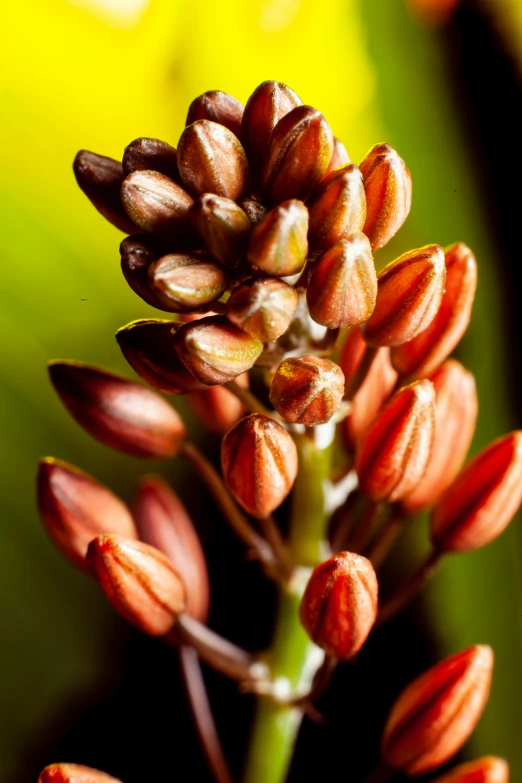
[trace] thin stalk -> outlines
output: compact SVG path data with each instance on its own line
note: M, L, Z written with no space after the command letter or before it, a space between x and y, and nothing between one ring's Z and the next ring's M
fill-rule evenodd
M373 526L382 508L381 504L368 498L365 503L360 521L356 528L354 533L348 544L349 551L356 553L362 551L367 541Z
M259 519L259 523L265 538L269 543L278 562L278 568L280 572L282 581L288 582L292 575L293 569L286 546L276 521L272 515Z
M407 582L401 587L383 604L378 613L376 624L378 626L390 620L410 602L421 590L432 577L444 554L443 552L433 550L426 559L413 574Z
M364 382L370 370L377 353L378 349L367 345L358 367L347 386L344 398L345 400L352 401Z
M407 519L400 511L393 511L391 516L377 536L366 555L376 570L379 569L391 550L397 539L404 529Z
M259 413L271 418L275 417L274 411L269 409L251 392L249 390L242 387L235 381L231 381L224 384L224 386L242 402L246 410L252 413Z

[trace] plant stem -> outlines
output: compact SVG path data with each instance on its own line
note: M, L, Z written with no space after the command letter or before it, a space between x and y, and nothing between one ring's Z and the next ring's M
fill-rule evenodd
M361 518L351 539L348 544L348 548L350 552L358 553L362 551L371 532L373 526L381 509L381 504L367 497L363 510Z
M401 587L383 604L378 613L376 625L380 625L391 619L411 601L432 577L444 553L433 550L405 584Z
M247 411L251 413L259 413L271 418L275 418L276 415L274 411L268 409L253 393L239 385L236 381L231 381L224 384L224 386L242 402Z
M400 510L393 510L390 518L385 524L383 528L372 543L371 547L366 556L372 563L375 570L378 570L386 558L402 531L403 531L408 520Z

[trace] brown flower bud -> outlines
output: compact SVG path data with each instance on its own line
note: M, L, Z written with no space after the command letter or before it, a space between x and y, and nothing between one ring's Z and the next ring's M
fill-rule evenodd
M309 580L303 596L300 608L300 616L301 622L314 643L324 649L328 655L338 659L348 660L361 649L376 619L378 596L378 585L376 575L372 565L366 558L349 552L340 552L315 568Z
M350 414L343 420L344 433L348 443L352 448L358 439L362 437L380 412L395 386L397 379L397 374L390 363L389 348L379 348L376 356L366 377L351 403ZM364 347L364 342L359 335L359 337ZM342 359L340 364L343 369Z
M252 227L249 217L234 201L205 192L195 203L191 211L191 219L210 254L226 268L233 269L245 255L249 237Z
M76 362L56 361L49 364L49 373L53 384L61 400L73 418L93 436L109 446L136 456L155 458L172 456L177 452L185 435L185 427L177 412L161 397L150 390L123 377L93 366Z
M517 511L522 501L522 431L515 431L493 442L470 462L436 504L431 516L431 535L434 546L441 551L468 551L480 548L493 540L503 532Z
M324 175L323 180L335 169L337 169L351 163L351 161L345 146L338 138L334 137L334 148L331 160L325 175Z
M87 151L82 149L76 156L73 165L73 169L78 185L94 206L109 222L122 231L128 234L134 233L135 227L125 211L120 198L120 191L124 177L122 165L116 160Z
M62 763L48 765L41 773L37 783L121 783L120 781L100 771L81 765Z
M275 127L270 138L263 175L263 191L270 203L274 204L284 200L296 198L303 200L309 196L323 177L330 163L334 148L332 131L323 115L311 106L298 106L283 117Z
M352 164L333 171L323 179L307 204L309 212L309 233L310 243L313 248L327 250L342 239L362 230L365 222L366 212L365 194L361 174L357 166Z
M437 245L428 245L422 248L407 252L386 266L378 276L378 291L375 309L369 320L360 328L367 343L374 347L399 345L412 339L426 329L436 315L443 297L446 274L443 249Z
M343 398L345 387L345 380L341 368L330 360L313 356L304 356L284 360L279 366L272 379L270 390L270 402L286 421L311 426L327 422L339 408Z
M227 128L239 138L241 133L241 124L244 108L242 104L232 96L224 92L216 90L206 92L194 99L190 105L187 116L186 121L187 126L198 120L208 120L222 125Z
M483 711L489 695L493 665L493 651L487 645L476 645L444 660L427 671L405 688L396 701L389 715L382 741L382 752L384 760L388 765L409 775L422 775L445 763L458 751L473 731Z
M114 535L102 535L93 539L89 545L86 560L88 567L111 604L123 617L149 635L156 636L166 635L174 625L179 614L186 610L186 592L180 575L166 556L157 549L142 542L130 540Z
M407 513L414 513L423 508L434 504L451 484L462 467L471 444L475 429L478 409L478 401L474 376L455 360L447 360L430 378L435 390L435 424L434 437L431 455L426 472L417 487L403 500L403 506Z
M296 478L298 466L296 447L291 437L281 425L271 419L259 414L253 414L241 420L222 440L221 461L224 478L230 490L239 504L252 516L262 518L273 512L283 501L289 493Z
M134 513L141 540L159 550L168 557L182 581L186 592L186 610L188 614L201 622L206 622L209 605L209 581L205 559L198 536L184 506L174 492L160 476L147 476L140 480L134 506Z
M307 233L308 229L308 211L305 205L300 201L294 199L282 203L268 212L257 224L251 233L247 256L249 263L271 275L282 277L293 275L301 271L306 260L308 249Z
M203 193L211 193L239 202L245 195L248 187L249 177L248 164L244 150L236 136L224 126L207 120L198 120L187 127L180 138L177 151L180 174L183 182L188 191L197 196Z
M236 424L246 413L244 406L237 396L223 386L218 385L187 394L187 400L199 419L208 430L222 436ZM244 388L249 388L249 377L247 372L234 379L237 384Z
M130 538L137 538L134 522L126 506L108 489L100 484L94 479L68 463L49 458L40 461L37 479L37 496L39 512L46 529L53 541L67 558L76 566L85 569L85 557L89 542L97 535L104 533L114 533Z
M266 213L267 211L266 207L262 204L254 199L246 199L239 204L243 210L247 215L250 221L252 227L256 225Z
M436 779L433 783L509 783L509 767L507 763L504 759L492 756L488 756L460 765L441 777Z
M412 181L410 172L401 157L387 144L377 144L369 152L359 167L363 176L367 208L366 220L363 231L369 238L374 252L381 248L394 236L404 223L410 211L412 196Z
M328 250L313 264L307 290L307 301L310 313L315 322L331 328L341 328L352 327L365 321L370 317L375 307L377 292L377 279L370 244L366 236L361 233L356 233L340 241Z
M148 304L157 308L162 307L155 292L150 289L148 270L151 264L164 254L159 246L156 238L151 236L134 235L124 239L120 245L121 267L124 276L130 288Z
M456 243L445 250L446 278L445 291L439 308L434 318L427 328L412 340L394 348L391 354L393 365L402 376L426 376L431 374L453 350L462 337L468 326L477 283L477 266L475 257L469 248L462 243Z
M362 492L377 501L383 500L394 502L401 499L411 492L420 481L426 470L431 451L434 426L434 388L430 381L424 380L414 383L399 390L393 397L357 444L356 468Z
M134 171L156 171L181 184L177 163L177 154L175 148L166 142L153 138L141 137L131 142L125 149L122 161L123 171L126 177Z
M209 386L229 382L252 367L263 349L263 343L240 329L223 316L211 316L186 324L179 329L175 336L176 349L183 363L196 378Z
M193 199L175 181L156 171L138 171L130 173L123 182L121 189L121 198L125 209L135 225L148 233L156 234L163 237L174 237L186 228L189 209L193 203Z
M163 309L176 313L191 312L203 309L210 309L210 305L221 297L228 287L229 279L224 269L209 256L204 254L172 253L161 258L151 264L148 269L148 275L151 287L155 293Z
M299 298L294 288L281 280L268 277L256 277L248 280L235 288L227 303L227 318L238 327L265 343L272 342L276 340L285 333L291 322L297 306Z

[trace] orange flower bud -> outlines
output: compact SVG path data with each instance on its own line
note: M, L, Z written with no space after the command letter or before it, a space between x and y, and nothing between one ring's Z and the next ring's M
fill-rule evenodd
M382 742L382 752L384 760L388 765L409 775L422 775L442 765L456 753L472 733L483 711L489 695L493 665L493 651L487 645L476 645L446 659L430 669L408 685L395 702L387 721Z
M311 247L327 250L342 239L362 230L365 222L366 212L366 202L361 173L357 167L352 164L333 171L322 180L307 204L309 212L309 233Z
M366 349L366 344L361 334L360 327L351 329L342 347L340 357L339 363L344 374L347 383L350 381L357 371Z
M369 320L360 328L366 342L374 348L382 345L393 346L409 341L429 326L439 308L443 296L446 274L443 249L437 245L428 245L422 248L408 252L386 266L378 276L378 291L375 309Z
M67 558L76 566L86 570L85 559L88 545L94 536L104 533L116 533L127 538L138 538L134 522L126 506L108 489L100 484L94 479L68 463L50 458L40 460L37 479L37 496L39 512L46 529L53 541Z
M201 391L192 392L187 395L187 400L199 419L209 431L222 436L235 425L246 412L244 406L237 396L223 386L218 385L207 387ZM236 383L244 388L249 388L249 377L247 372L234 379Z
M326 178L333 170L350 163L351 161L345 146L338 138L334 137L334 149L331 160L324 178Z
M352 401L349 415L344 419L343 424L345 434L348 444L353 447L358 439L364 435L368 428L376 418L395 386L397 378L397 374L390 363L389 348L380 348L363 383ZM343 368L343 363L341 359L341 368ZM363 345L364 341L359 337Z
M411 175L404 161L388 144L377 144L369 152L359 167L363 176L367 208L366 220L363 231L369 238L374 252L381 248L394 236L404 223L410 211L412 196L412 182Z
M285 333L291 322L299 301L298 294L294 288L281 280L267 277L256 277L246 281L234 289L227 303L227 318L233 323L251 335L258 338L264 343L276 341L281 335Z
M207 307L219 299L227 289L229 281L225 270L209 256L205 254L171 253L151 263L148 269L148 275L151 287L162 306L166 310L179 313L196 311L200 309L211 309Z
M175 148L166 142L153 138L141 137L131 142L125 149L122 161L123 173L127 176L134 171L157 171L180 184L180 177L177 165L177 156Z
M121 187L121 199L126 211L134 224L146 232L166 237L172 237L186 226L189 209L193 203L193 199L174 181L156 171L134 171L126 177Z
M314 643L324 649L328 655L338 659L349 659L361 649L376 619L378 598L378 585L376 575L372 565L366 558L349 552L342 552L335 555L315 568L308 582L300 607L300 616L301 622Z
M155 548L140 541L129 540L115 535L102 535L93 539L89 545L86 560L88 567L111 604L123 617L149 635L156 636L166 635L174 625L179 614L186 610L186 592L180 575L166 555Z
M245 255L246 249L252 226L249 218L245 212L232 200L206 193L201 196L195 203L191 211L191 219L210 254L223 265L230 269L234 268Z
M366 236L361 233L356 233L342 240L328 250L313 264L307 290L307 301L310 313L315 322L331 328L346 328L362 323L370 317L375 307L377 292L377 279L370 244Z
M163 253L155 237L140 235L133 235L124 239L120 245L121 267L124 276L131 289L146 302L153 307L161 308L161 304L158 299L156 293L150 289L148 273L149 266L160 257Z
M474 376L455 360L448 360L430 377L435 389L435 429L431 455L426 472L417 487L403 500L403 506L407 513L414 513L423 508L434 504L453 481L463 465L474 434L478 409L478 401Z
M448 248L445 253L446 273L445 291L438 311L428 327L412 340L394 348L391 354L394 367L404 376L426 376L431 374L453 350L462 337L468 326L477 283L477 266L475 257L469 248L462 243L456 243Z
M49 373L54 387L63 403L74 419L94 437L112 447L136 456L155 458L172 456L177 452L186 433L184 425L177 412L161 397L150 390L123 377L93 366L76 362L56 361L49 364Z
M222 125L227 128L239 138L241 131L241 122L244 108L242 104L232 96L224 92L216 90L206 92L194 99L190 105L187 116L186 121L187 126L198 120L208 120Z
M343 399L345 384L344 376L339 366L330 360L313 356L304 356L285 360L281 363L272 379L270 390L270 402L286 421L311 426L327 422L338 409Z
M460 765L441 777L436 779L435 783L509 783L509 766L505 760L497 757L487 756L465 764Z
M95 208L112 224L125 233L130 234L134 233L135 226L126 213L120 198L120 191L124 176L122 166L118 161L82 149L76 156L73 165L73 169L78 186L89 199Z
M355 466L362 492L377 501L383 500L394 502L401 499L411 492L419 482L424 474L430 457L434 426L434 405L435 395L433 386L430 381L422 380L400 389L392 398L358 443Z
M247 258L250 264L272 275L281 277L293 275L301 271L306 259L308 251L308 212L306 207L301 201L295 200L285 201L265 214L257 224L253 230L251 235L247 253Z
M291 437L281 425L271 419L259 414L254 414L242 419L222 440L221 461L224 478L230 490L239 504L251 515L258 518L266 517L278 507L290 492L297 474L297 450Z
M41 773L37 783L121 783L120 781L102 772L85 766L73 764L59 764L48 765Z
M434 507L431 519L431 535L434 546L441 551L468 551L480 548L498 537L508 525L522 502L522 431L516 431L496 440L474 458L464 469Z

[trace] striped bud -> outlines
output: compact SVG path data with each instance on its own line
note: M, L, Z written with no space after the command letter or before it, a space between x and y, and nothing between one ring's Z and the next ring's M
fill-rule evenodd
M501 758L491 756L487 756L465 764L460 765L441 777L436 779L433 783L509 783L509 766L505 760Z
M291 322L299 301L298 294L294 288L281 280L268 277L256 277L246 281L234 289L227 303L227 318L238 327L265 343L273 342L286 332Z
M328 655L341 660L349 659L361 649L376 619L378 596L378 585L376 575L372 565L366 558L349 552L342 552L335 555L315 568L309 580L302 599L300 609L301 622L314 643L324 649Z
M395 386L397 379L397 374L391 365L388 348L379 348L376 356L366 377L351 403L350 414L343 421L344 434L349 445L353 447L358 439L362 437L380 412ZM358 339L365 345L357 329ZM343 361L341 356L340 367L344 369Z
M341 368L330 360L313 356L304 356L284 360L279 366L272 379L270 390L270 401L285 421L312 426L329 421L341 404L345 389L345 380Z
M97 535L105 533L114 533L129 538L138 538L134 522L126 506L108 489L100 484L93 478L68 463L49 458L40 461L37 479L37 499L39 512L47 532L53 541L67 558L76 566L85 569L85 557L89 542Z
M247 215L250 221L252 227L256 225L266 213L267 211L266 207L262 204L254 199L246 199L239 204L243 210Z
M340 241L320 256L312 267L307 290L307 301L310 314L316 322L330 328L341 328L352 327L366 321L371 315L375 307L377 292L377 279L370 244L366 236L361 233L356 233Z
M244 406L237 396L223 386L217 385L211 387L207 387L203 390L190 393L186 396L189 404L206 429L222 436L236 424L246 413ZM244 389L249 387L249 377L247 372L235 378L235 382Z
M165 237L174 237L185 229L189 210L194 201L183 188L171 179L156 171L134 171L126 177L121 188L121 198L126 211L134 224L146 232Z
M180 184L180 177L177 164L177 154L175 148L166 142L153 138L141 137L131 142L125 149L122 161L123 171L126 177L134 171L156 171Z
M155 237L140 235L133 235L124 239L120 245L121 265L122 272L130 288L148 304L161 310L162 306L155 292L151 290L148 274L149 266L164 254Z
M192 222L202 239L209 253L220 263L227 268L233 269L245 255L249 237L252 227L249 217L234 201L211 194L205 192L195 203L191 211Z
M361 328L364 339L370 346L377 347L382 345L395 346L411 340L427 328L437 313L443 297L446 273L443 249L437 245L428 245L404 254L384 268L378 276L378 289L376 305L372 316Z
M331 160L324 178L325 178L335 169L345 166L351 162L345 146L338 138L334 137L334 148Z
M391 711L384 732L381 749L386 764L409 775L422 775L445 763L459 750L475 728L486 704L490 689L493 665L493 651L487 645L476 645L446 659L430 669L408 685L398 698Z
M308 249L307 233L308 229L308 211L305 205L300 201L294 199L282 203L268 212L257 224L251 234L247 254L247 259L251 265L258 268L271 275L282 277L293 275L301 271L306 260Z
M412 198L412 180L411 175L403 159L387 144L377 144L369 152L359 167L363 176L367 210L364 232L369 238L374 252L384 246L398 231L405 221L410 211Z
M323 179L307 204L309 212L309 233L310 243L313 248L327 250L342 239L362 230L365 222L366 212L366 202L361 173L357 167L352 164L333 171Z
M431 451L434 427L434 405L435 395L433 386L430 381L424 380L414 383L399 390L392 398L358 443L355 466L362 492L377 501L385 500L389 502L394 502L408 495L419 483L426 470Z
M120 781L102 772L85 766L73 764L60 763L47 766L41 773L37 783L121 783Z
M394 348L391 353L393 365L402 376L429 376L453 350L460 340L468 327L477 283L477 266L475 257L469 248L462 243L456 243L445 250L446 280L445 291L439 308L434 318L427 328L412 340Z
M229 281L225 270L209 256L205 254L173 253L152 262L148 269L149 284L161 304L162 309L177 313L193 312L202 309L210 310L210 305L221 297L227 289Z
M95 208L112 224L125 233L130 234L134 233L135 227L129 218L121 202L120 191L124 176L122 165L114 159L96 154L82 149L76 156L73 165L73 169L78 186L89 199Z
M221 125L227 128L239 138L241 131L241 124L244 108L242 104L232 96L224 92L217 90L212 90L204 93L193 100L189 108L186 120L186 126L187 126L198 120L208 120Z
M253 414L241 420L222 440L221 461L224 478L230 490L237 501L248 513L257 518L265 517L274 511L288 495L296 478L298 466L296 447L291 437L281 425L271 419L259 414Z
M165 636L175 624L177 616L185 611L186 605L185 589L179 573L175 569L168 557L157 549L142 542L130 540L114 535L102 535L93 539L89 545L86 560L89 569L109 601L117 611L131 623L147 634L154 636Z
M516 513L522 501L522 431L516 431L496 440L474 458L464 469L436 504L431 516L431 535L434 546L440 551L470 551L484 546L500 535Z
M56 361L49 365L50 378L61 400L74 419L93 436L107 445L135 456L155 458L172 456L177 452L186 434L184 424L176 411L161 397L150 390L123 377L93 366L76 362Z

